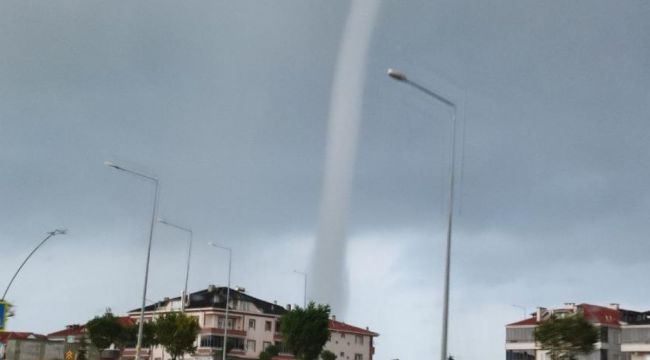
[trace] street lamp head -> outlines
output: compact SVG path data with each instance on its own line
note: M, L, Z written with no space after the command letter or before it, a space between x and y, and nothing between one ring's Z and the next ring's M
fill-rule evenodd
M114 168L120 170L118 169L122 169L112 161L105 161L104 164L106 166Z
M48 233L49 234L53 236L56 235L60 235L65 234L67 233L67 229L55 229L55 230Z
M391 68L390 67L387 71L387 75L396 80L401 81L407 81L407 79L406 75L398 70Z

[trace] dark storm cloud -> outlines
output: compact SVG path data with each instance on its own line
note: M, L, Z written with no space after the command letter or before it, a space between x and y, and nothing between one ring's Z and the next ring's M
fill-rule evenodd
M158 2L16 1L0 3L0 159L2 163L0 225L6 277L47 230L66 225L71 233L51 241L25 269L12 294L21 314L36 314L40 303L31 296L33 288L45 285L59 304L75 310L54 314L47 326L23 316L11 321L21 330L54 330L68 322L83 321L109 305L122 312L135 306L141 286L142 258L152 195L149 184L102 167L103 160L115 159L161 177L161 214L170 220L193 226L198 242L217 241L236 248L238 281L284 303L302 299L291 265L304 267L316 226L323 165L327 114L335 62L349 3L313 2ZM377 273L392 277L383 283L370 272L351 278L364 285L351 291L351 299L381 300L365 309L381 310L382 295L399 288L404 302L418 296L417 311L430 311L430 302L422 298L438 292L449 138L448 114L440 105L385 76L386 67L398 67L423 84L444 92L464 93L464 161L455 246L453 291L485 300L476 316L509 313L502 305L520 301L532 306L577 299L607 301L580 284L590 273L611 282L646 271L649 156L650 5L640 1L617 2L599 1L545 2L504 0L495 2L445 1L383 2L370 50L359 152L352 198L350 225L353 238L374 236L392 266ZM177 294L180 288L163 279L182 280L182 261L175 263L173 254L183 250L176 234L157 228L151 297ZM224 282L224 254L204 252L197 255L190 288ZM353 300L349 316L370 325L382 324L378 357L389 358L391 339L413 338L413 332L367 316ZM647 294L617 284L618 301L642 304ZM350 268L373 269L377 266L356 251L348 262L366 260ZM489 354L501 355L501 336L493 335ZM469 318L457 316L455 328L472 330ZM500 318L491 318L489 333L501 334ZM262 277L246 271L261 263L269 269ZM69 296L73 293L97 296L92 303Z

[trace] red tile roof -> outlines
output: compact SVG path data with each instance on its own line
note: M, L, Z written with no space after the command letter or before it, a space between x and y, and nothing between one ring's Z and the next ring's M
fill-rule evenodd
M535 316L533 317L516 322L506 325L508 326L528 326L535 325L538 323L536 318Z
M350 325L345 323L330 319L329 322L329 328L331 331L335 331L347 333L352 333L362 335L375 336L379 336L379 334L368 330Z
M576 305L576 309L581 312L586 320L590 322L617 327L620 326L619 320L620 316L619 310L606 307L588 304L583 304ZM505 326L529 326L536 325L539 323L534 315L533 317L509 324ZM563 309L559 309L555 311L573 312L571 310Z
M68 325L65 329L54 332L47 335L47 337L58 337L77 336L82 335L85 329L85 326L76 324L72 324L74 325Z
M58 337L75 336L79 336L84 333L85 329L85 325L74 324L68 325L65 329L54 332L47 335L49 337ZM132 326L136 324L136 321L127 316L119 317L118 316L118 320L122 326Z
M593 323L596 323L613 326L620 326L619 320L620 314L618 310L606 307L588 304L581 304L577 307L582 310L585 319Z
M4 343L8 340L16 339L21 340L27 339L31 336L35 337L37 339L43 339L47 338L44 335L32 333L33 332L0 332L0 342Z

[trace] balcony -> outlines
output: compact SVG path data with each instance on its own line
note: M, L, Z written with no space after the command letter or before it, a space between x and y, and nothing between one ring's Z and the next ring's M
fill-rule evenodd
M225 332L223 328L209 327L205 327L201 329L200 334L203 335L224 335ZM227 333L228 337L246 337L247 332L245 330L233 329L228 329Z

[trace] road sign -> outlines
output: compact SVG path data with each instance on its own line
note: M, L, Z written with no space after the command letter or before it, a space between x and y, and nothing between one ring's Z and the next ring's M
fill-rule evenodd
M8 303L4 301L0 301L0 331L4 331L6 327L7 318L9 310L9 305Z
M74 360L74 352L72 350L68 350L65 354L65 360Z

